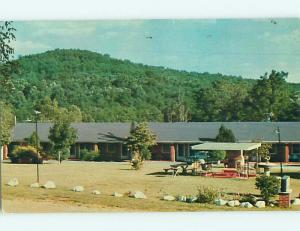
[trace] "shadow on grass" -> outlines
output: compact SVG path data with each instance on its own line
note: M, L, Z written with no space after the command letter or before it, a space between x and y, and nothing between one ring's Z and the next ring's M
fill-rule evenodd
M284 171L282 175L286 175L291 177L289 178L296 179L300 179L300 172L287 172L286 174ZM281 176L281 174L279 173L272 173L272 175L277 176Z

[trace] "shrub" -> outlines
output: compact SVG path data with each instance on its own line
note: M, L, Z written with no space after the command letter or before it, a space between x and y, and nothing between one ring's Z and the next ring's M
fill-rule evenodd
M219 191L213 188L205 187L200 187L198 190L198 202L203 203L210 203L214 202L214 201L219 195Z
M42 161L42 160L38 154L36 148L35 148L31 146L19 146L15 149L14 149L10 157L12 162L15 163L41 163Z
M143 162L137 159L133 159L132 161L131 159L131 167L136 170L138 170L142 168L143 164Z
M81 151L81 158L79 159L86 161L100 161L100 152L98 151L90 151L86 149L85 149Z
M260 190L262 198L266 201L267 204L269 204L271 198L276 195L278 194L280 187L280 180L273 176L272 176L263 175L256 178L256 184L255 182L256 187Z
M250 194L246 194L241 197L239 201L242 202L248 202L252 204L253 205L255 204L257 200L255 196L249 193Z

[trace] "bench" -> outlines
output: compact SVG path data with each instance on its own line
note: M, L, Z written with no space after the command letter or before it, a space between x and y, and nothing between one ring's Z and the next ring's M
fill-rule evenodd
M170 171L174 172L172 174L174 178L178 173L179 169L178 167L168 167L170 168L166 168L162 169L165 171L165 175L166 174Z

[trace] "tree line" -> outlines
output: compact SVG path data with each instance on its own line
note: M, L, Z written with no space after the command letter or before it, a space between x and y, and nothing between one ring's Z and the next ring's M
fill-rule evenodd
M9 94L0 94L0 100L10 105L19 122L33 118L33 110L41 111L41 121L67 120L71 122L96 122L161 121L169 122L186 121L263 121L269 119L274 120L295 121L300 119L299 98L295 85L287 82L288 73L274 70L261 76L258 80L251 80L233 76L226 76L219 74L199 73L173 70L161 67L155 67L139 64L135 64L127 60L120 60L93 52L73 49L49 51L41 54L20 57L8 64L18 66L18 71L11 74L11 88ZM4 86L0 85L0 92L4 91Z

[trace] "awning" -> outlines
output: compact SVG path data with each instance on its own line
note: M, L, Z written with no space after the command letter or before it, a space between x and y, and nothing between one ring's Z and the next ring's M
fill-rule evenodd
M213 142L210 142L206 143L195 145L190 148L193 150L206 150L204 151L215 150L233 151L244 150L251 150L259 148L261 145L261 143L225 143Z

